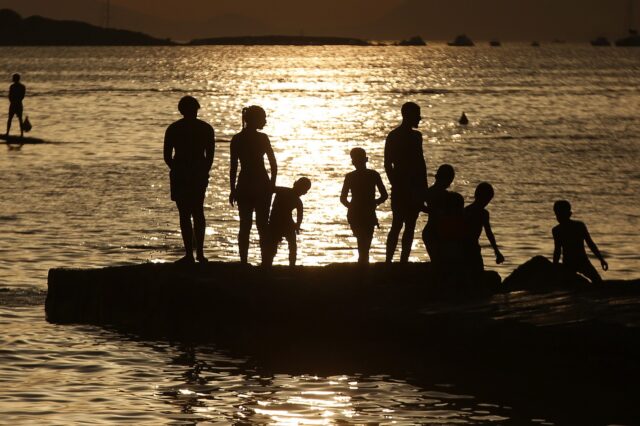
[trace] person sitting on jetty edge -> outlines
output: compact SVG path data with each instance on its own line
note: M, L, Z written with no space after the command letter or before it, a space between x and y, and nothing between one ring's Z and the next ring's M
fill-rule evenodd
M422 119L420 107L412 102L407 102L401 107L402 123L388 135L385 143L384 156L384 165L385 171L391 184L391 198L392 224L386 241L386 262L392 262L400 233L404 225L400 262L408 262L412 246L416 222L420 212L423 192L428 187L427 176L427 170L422 147L423 140L422 135L419 131L415 130Z
M296 235L300 232L304 209L300 197L308 192L311 186L311 182L307 177L302 177L294 183L293 188L281 187L276 187L274 192L275 196L270 216L268 233L269 237L269 249L268 254L263 263L266 267L272 265L275 256L280 242L284 237L287 241L289 249L289 266L295 266L297 258L297 248ZM294 224L291 214L294 209L297 211L296 221Z
M448 164L442 164L438 169L435 176L435 183L424 192L423 205L422 210L428 214L428 219L422 233L422 238L426 249L432 263L437 264L441 259L441 243L439 234L439 230L441 225L441 220L445 213L447 206L447 199L448 189L452 183L455 177L455 172L453 167Z
M368 160L365 150L361 148L353 148L350 153L352 163L356 169L345 176L340 198L341 203L348 208L347 219L353 233L357 240L358 254L358 264L369 264L369 254L375 226L379 226L376 214L376 207L387 200L388 195L379 173L365 166ZM375 198L376 187L380 194L380 198ZM351 201L347 200L349 192L351 192Z
M608 271L608 264L591 238L586 225L582 222L570 219L572 215L571 204L565 200L559 200L554 203L553 209L559 224L555 226L552 230L554 241L553 263L558 264L562 254L562 264L574 272L579 273L585 276L593 283L601 283L602 279L588 258L584 246L585 241L593 253L600 260L603 271Z
M193 263L193 240L195 236L197 258L199 262L207 262L203 249L206 225L204 213L204 201L206 189L208 185L209 173L213 163L215 147L215 134L213 128L207 123L196 118L200 107L197 100L190 96L185 96L179 101L178 108L183 118L170 125L166 130L164 142L164 160L170 170L170 179L171 199L175 201L179 212L181 232L185 250L185 256L177 262L184 263ZM193 228L190 219L193 218Z
M494 190L491 184L482 181L475 189L474 197L474 201L465 208L465 218L468 235L468 243L466 259L467 267L472 275L476 275L484 271L484 266L479 239L483 229L488 240L493 248L497 264L501 264L505 260L498 247L490 223L490 215L486 207L494 197Z
M242 131L232 137L230 145L230 192L229 201L232 207L237 200L240 219L238 238L240 260L242 264L248 264L248 256L249 240L253 219L253 212L255 211L256 225L259 233L262 262L266 260L269 242L267 232L272 192L275 187L278 169L276 159L268 136L260 131L266 124L266 113L263 108L253 105L242 110ZM264 164L264 155L268 157L271 173L270 178ZM240 163L240 172L238 176L238 163Z
M20 129L20 137L24 137L23 108L23 100L26 94L26 87L20 82L21 76L17 73L12 76L13 84L10 86L8 98L10 103L7 124L6 137L10 136L9 135L13 117L17 116L19 121Z

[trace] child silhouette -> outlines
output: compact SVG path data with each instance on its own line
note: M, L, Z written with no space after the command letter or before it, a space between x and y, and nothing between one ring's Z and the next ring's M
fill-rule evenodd
M308 192L311 186L311 182L307 177L302 177L295 182L292 188L280 187L276 187L274 192L275 196L269 222L269 248L268 255L264 262L267 266L271 265L277 252L278 245L283 238L287 239L289 250L289 262L290 266L295 266L297 255L297 247L296 236L300 231L301 223L303 219L303 205L300 197ZM297 212L296 222L294 224L291 214L294 208Z
M485 208L494 197L494 189L488 182L482 182L476 187L474 195L474 202L469 205L465 208L465 216L469 241L467 257L468 268L474 273L479 273L483 271L484 267L479 240L481 234L483 229L494 251L496 259L496 263L500 264L504 262L504 257L501 253L497 245L496 240L491 228L489 211Z
M604 271L608 271L608 264L604 259L590 235L586 226L583 222L577 221L570 219L572 214L571 205L567 200L559 200L554 203L554 212L559 224L553 228L552 232L554 240L554 246L553 263L558 265L562 253L562 262L564 266L587 277L593 283L601 283L602 279L589 260L584 247L584 242L586 242L590 249L599 260Z
M369 254L375 226L379 226L376 214L376 207L387 200L388 195L379 173L365 166L368 160L365 150L361 148L353 148L350 153L355 170L346 175L341 193L340 200L343 205L348 208L347 218L353 233L357 240L358 252L358 263L363 264L369 263ZM375 199L376 187L380 194L380 198ZM347 198L351 191L351 201Z

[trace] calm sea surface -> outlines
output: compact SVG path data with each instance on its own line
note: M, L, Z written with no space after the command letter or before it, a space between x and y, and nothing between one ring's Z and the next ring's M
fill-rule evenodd
M168 172L161 155L164 129L179 116L175 105L181 96L191 93L201 101L200 117L213 125L217 134L216 154L206 200L207 238L205 248L210 260L236 260L237 211L228 205L229 140L241 127L240 108L253 104L264 106L269 119L264 131L270 136L279 165L278 185L290 185L298 176L307 175L314 184L304 199L305 217L299 241L299 264L310 265L356 260L355 245L338 197L345 173L352 170L348 150L359 145L367 150L371 167L383 173L384 136L399 123L401 103L410 100L422 105L424 120L421 125L430 183L439 163L452 163L457 173L453 188L471 202L476 184L491 181L497 193L489 207L494 232L507 262L497 267L483 236L485 264L505 276L531 256L552 254L553 201L564 197L573 203L574 217L585 222L611 266L604 279L640 278L640 119L640 50L569 45L458 49L434 45L426 48L367 47L0 48L0 73L9 85L12 72L20 72L29 92L24 107L35 128L31 135L52 143L0 151L0 407L3 423L137 423L253 422L262 424L477 423L518 419L518 409L462 393L453 382L416 385L406 377L354 374L326 377L264 373L249 360L231 357L213 348L185 348L167 343L145 343L97 328L46 324L40 291L46 290L47 270L53 267L95 267L128 263L173 261L181 256L182 247L175 206L169 199ZM389 202L378 210L382 228L375 233L371 259L381 262L390 221ZM427 259L417 231L412 261ZM462 128L456 122L464 110L471 124ZM257 263L257 244L254 239L249 260ZM284 264L288 253L282 249L276 261ZM0 110L4 114L9 102L2 100Z

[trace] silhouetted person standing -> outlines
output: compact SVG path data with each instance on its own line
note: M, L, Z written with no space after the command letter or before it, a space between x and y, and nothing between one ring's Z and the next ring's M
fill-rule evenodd
M585 276L593 283L601 283L602 279L588 258L584 246L585 241L590 249L599 260L604 271L608 270L608 264L591 238L586 225L582 222L570 219L572 214L570 202L564 200L559 200L554 203L554 212L559 223L552 231L554 242L553 264L558 264L562 254L563 265L573 271L581 274Z
M348 208L347 219L353 233L357 240L358 254L358 263L363 264L369 263L369 253L374 232L374 228L379 225L376 215L376 207L387 200L388 195L379 173L365 166L368 160L365 150L361 148L353 148L350 153L352 163L356 169L346 175L341 192L340 200L343 205ZM380 194L380 198L375 198L377 188ZM351 201L347 198L351 191Z
M10 86L9 93L9 101L10 103L8 116L6 136L9 136L12 120L14 116L18 117L20 128L20 135L22 138L24 134L23 127L23 100L26 94L26 88L20 81L20 74L14 74L12 78L14 83Z
M297 258L297 246L296 235L300 233L304 210L303 204L300 197L308 192L311 186L311 182L307 177L302 177L294 183L293 188L281 187L276 187L274 192L275 196L269 220L269 251L267 257L263 263L266 265L271 265L277 252L278 246L283 238L287 240L289 251L289 266L295 266ZM291 215L293 210L296 210L296 222L294 223Z
M389 133L385 143L384 162L385 171L391 184L391 206L393 215L392 224L387 240L386 249L386 262L392 262L400 232L404 225L404 231L402 239L401 262L407 262L411 251L416 222L421 209L422 200L424 191L427 187L427 169L423 154L422 141L422 134L416 130L421 120L420 107L412 102L407 102L401 107L402 121L401 125Z
M423 198L423 202L427 204L425 209L423 203L423 210L428 213L428 219L422 233L422 238L426 249L432 263L438 264L442 258L442 232L440 232L442 224L442 219L446 214L450 203L454 197L450 197L448 189L453 181L455 176L454 168L448 164L443 164L438 168L435 178L435 183L424 192ZM464 201L462 207L464 209Z
M185 256L177 262L184 263L193 263L193 241L194 235L198 262L207 262L203 251L206 224L204 213L204 201L206 189L208 185L209 173L214 159L215 139L213 128L205 122L196 118L200 107L197 100L190 96L185 96L179 101L178 108L183 117L169 126L166 130L164 144L164 159L170 170L171 199L175 201L179 211L181 232L185 249ZM193 229L191 221L193 217Z
M471 273L475 275L484 271L484 266L479 239L483 229L488 240L493 248L497 264L504 263L504 258L499 249L494 235L492 231L489 212L486 208L494 196L494 190L491 184L482 181L475 189L474 198L474 202L469 205L465 208L465 219L468 230L468 242L466 258L467 266Z
M253 220L253 211L256 216L256 224L260 238L262 260L265 260L269 250L269 243L267 229L272 193L275 187L277 175L277 165L274 153L267 135L259 131L266 125L266 113L260 106L251 106L242 110L242 131L234 136L231 141L230 190L229 202L232 206L237 202L240 219L240 226L238 236L238 240L241 263L246 264L248 259L249 238ZM264 164L264 158L265 154L269 161L271 173L270 178ZM240 172L238 176L238 163L240 163Z

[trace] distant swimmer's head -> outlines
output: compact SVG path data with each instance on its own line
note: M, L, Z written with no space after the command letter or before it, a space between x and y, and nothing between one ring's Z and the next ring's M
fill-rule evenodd
M253 105L242 109L242 122L243 128L258 129L263 129L266 124L266 114L265 110L261 106Z
M20 74L16 74L18 73L14 74L13 74L12 78L13 82L17 83L19 82L21 78Z
M554 203L553 209L557 219L559 223L566 222L571 217L572 213L571 208L571 204L566 200L559 200Z
M190 118L195 118L200 108L200 104L198 102L194 97L190 96L185 96L181 98L178 104L178 109L181 114L185 117Z
M412 102L407 102L401 106L401 112L404 123L408 125L412 128L417 128L421 120L422 120L420 107L416 103Z
M455 177L455 172L453 166L446 164L442 164L437 170L435 178L437 183L445 187L449 187L453 181Z
M489 204L489 202L493 199L494 195L494 190L491 184L487 182L482 182L476 187L474 195L476 201L484 207Z
M357 147L350 150L350 154L352 161L352 163L357 169L365 167L368 160L366 152L363 148Z
M306 177L301 177L294 183L293 188L297 195L300 196L305 194L310 190L311 186L311 180Z

